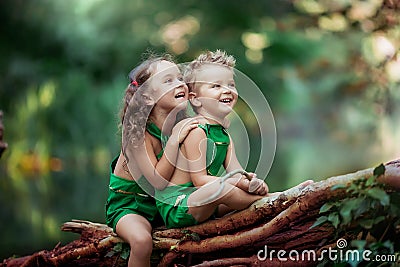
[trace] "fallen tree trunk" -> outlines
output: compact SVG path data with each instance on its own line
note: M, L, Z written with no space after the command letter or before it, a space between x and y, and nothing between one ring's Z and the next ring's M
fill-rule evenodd
M377 168L372 168L345 175L330 178L310 185L305 188L294 187L272 197L267 197L256 202L247 209L216 220L211 220L199 225L178 229L156 229L153 234L154 248L154 266L292 266L296 261L296 266L314 266L325 249L339 246L339 240L357 240L366 239L370 242L374 241L372 228L361 228L355 218L340 229L333 218L330 223L316 224L324 210L326 203L339 203L355 199L353 189L354 185L368 186L363 192L376 192L377 196L371 195L378 200L382 192L372 188L371 182L375 175L377 180L385 185L384 190L389 194L400 192L400 160L386 164L382 173L376 173ZM80 234L80 239L63 246L58 246L50 251L41 251L27 257L4 260L1 266L124 266L126 262L126 244L113 233L112 229L105 225L86 221L75 220L64 224L62 230ZM399 218L390 217L387 210L383 209L384 219L377 223L381 229L385 229L379 241L388 240L394 242L395 247L399 247L400 226L392 224L395 219L400 222ZM308 253L309 258L289 257L284 260L277 254L279 250L301 253ZM366 209L368 212L361 214L362 220L367 220L370 210ZM379 207L369 207L380 211Z

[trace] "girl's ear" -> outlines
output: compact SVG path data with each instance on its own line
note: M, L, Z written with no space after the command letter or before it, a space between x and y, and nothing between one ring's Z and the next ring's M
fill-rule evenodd
M197 97L196 98L196 93L192 92L190 92L189 95L189 99L191 104L195 107L201 107L202 104L201 103Z

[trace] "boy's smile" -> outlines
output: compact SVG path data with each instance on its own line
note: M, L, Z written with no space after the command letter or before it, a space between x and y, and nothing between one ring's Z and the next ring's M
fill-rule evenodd
M229 104L232 103L233 99L232 97L228 97L224 98L222 98L222 99L218 101L225 104Z
M195 97L201 104L202 107L210 116L222 118L226 117L232 110L237 101L237 93L233 76L233 72L230 68L216 64L206 64L197 72L195 90L194 88Z

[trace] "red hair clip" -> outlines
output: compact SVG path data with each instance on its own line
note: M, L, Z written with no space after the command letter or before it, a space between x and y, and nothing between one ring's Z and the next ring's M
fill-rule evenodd
M138 87L138 84L136 80L134 80L131 82L131 86L132 85L136 87Z

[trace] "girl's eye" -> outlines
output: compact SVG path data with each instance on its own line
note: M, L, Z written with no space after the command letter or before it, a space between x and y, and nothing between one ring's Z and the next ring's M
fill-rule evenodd
M212 84L211 88L218 88L221 86L218 84Z
M183 81L183 77L178 77L179 82L180 81Z
M165 83L171 83L172 82L172 78L167 78L165 81Z
M234 83L230 83L228 86L232 88L235 88L235 84Z

